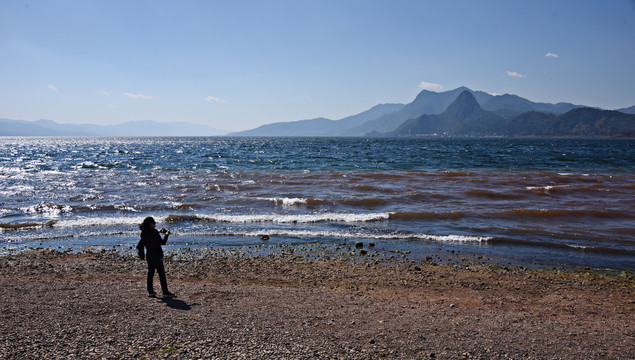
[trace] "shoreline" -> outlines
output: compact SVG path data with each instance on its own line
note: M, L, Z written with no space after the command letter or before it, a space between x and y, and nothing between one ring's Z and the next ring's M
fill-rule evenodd
M187 242L178 244L169 243L163 247L167 256L181 256L185 253L224 252L239 252L252 256L274 253L283 253L293 248L301 249L307 256L318 257L336 257L353 258L365 262L369 261L391 263L408 260L412 266L419 264L450 264L460 265L465 263L538 270L589 271L600 273L615 274L622 272L635 273L635 269L632 264L624 259L620 260L612 253L602 254L609 257L602 266L586 261L576 261L573 252L559 255L550 253L546 258L539 258L540 249L580 251L556 246L536 246L530 251L495 250L490 247L483 248L469 243L422 243L415 245L379 240L345 240L337 242L276 240L271 242L268 238L240 244L230 245L226 244L214 245ZM70 254L110 251L116 251L125 256L134 256L135 252L131 242L126 243L116 242L106 245L89 245L83 244L46 246L42 240L39 244L25 245L17 243L12 247L7 244L0 248L0 257L17 255L24 252L52 251ZM626 254L618 254L623 258Z
M145 263L124 251L106 250L80 253L68 251L38 250L0 256L0 284L8 295L1 299L0 358L31 358L36 355L47 358L87 357L134 358L322 358L351 359L391 358L442 358L446 359L495 358L629 359L635 357L635 277L630 270L607 274L588 270L532 269L464 261L458 253L453 263L425 260L415 263L406 257L362 258L358 255L344 256L349 249L331 252L304 244L256 255L257 248L181 250L165 256L169 288L179 296L173 300L148 298L145 293Z

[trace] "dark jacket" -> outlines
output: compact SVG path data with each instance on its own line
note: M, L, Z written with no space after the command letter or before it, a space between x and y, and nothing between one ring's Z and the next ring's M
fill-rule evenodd
M163 239L162 239L158 230L154 229L148 229L141 232L140 240L137 246L138 253L140 258L144 259L144 246L146 250L145 258L149 260L158 260L163 257L163 253L161 245L166 245L168 238L168 234L165 235Z

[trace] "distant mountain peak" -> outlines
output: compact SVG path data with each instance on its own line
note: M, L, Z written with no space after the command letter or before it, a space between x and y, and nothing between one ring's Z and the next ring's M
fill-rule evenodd
M475 112L483 111L481 107L474 96L470 91L466 90L460 93L456 100L449 105L447 109L443 112L444 116L448 116L456 119L459 118L464 118Z

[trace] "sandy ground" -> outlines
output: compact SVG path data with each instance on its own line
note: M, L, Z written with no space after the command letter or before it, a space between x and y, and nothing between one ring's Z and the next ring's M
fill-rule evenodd
M602 274L590 271L533 270L464 262L457 264L440 264L432 260L381 260L344 249L338 254L288 247L266 256L248 256L239 251L217 250L178 253L165 260L171 290L179 296L174 299L149 298L145 292L145 263L128 253L109 250L95 253L76 253L41 250L0 257L0 285L5 295L0 300L0 359L97 359L159 358L190 359L552 359L635 359L635 279L632 273Z

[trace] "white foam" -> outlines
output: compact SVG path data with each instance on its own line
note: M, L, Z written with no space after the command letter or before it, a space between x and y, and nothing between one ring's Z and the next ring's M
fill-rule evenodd
M382 240L422 240L444 242L476 242L480 243L489 241L492 237L482 236L460 235L455 234L443 235L416 233L375 233L370 230L357 232L348 232L309 230L264 229L260 230L233 231L229 233L225 231L213 232L197 232L179 231L177 235L186 236L260 236L264 235L275 236L302 237L318 237L343 239L348 238L362 238ZM303 223L328 222L364 222L388 219L389 213L351 214L326 213L328 214L300 215L284 215L274 214L252 215L224 215L220 214L206 215L196 215L198 219L210 221L234 223ZM56 221L52 226L56 228L79 228L105 226L118 226L135 229L144 220L144 216L136 217L89 217ZM155 216L155 220L160 224L166 221L167 216Z
M71 238L75 238L100 237L100 236L107 237L118 236L138 238L139 232L135 230L136 231L125 231L109 232L95 231L91 232L87 231L75 234L62 234L54 235L49 233L47 234L35 233L14 235L16 234L9 234L3 235L3 240L8 244L14 244L32 241L48 242L56 240L66 240ZM0 248L4 248L6 246L0 246Z
M426 235L424 236L416 236L419 238L435 241L452 242L484 242L488 241L492 239L492 237L482 236L457 235Z
M257 231L233 232L229 233L225 232L178 232L182 236L234 236L259 237L263 235L267 235L271 237L315 237L345 239L357 239L394 240L422 240L444 242L475 242L479 243L486 242L492 239L491 237L483 236L455 235L413 234L400 234L396 233L390 234L381 234L365 232L346 232L324 231L300 230L280 230L268 229L270 230Z
M135 227L139 224L142 223L145 217L142 216L138 217L87 217L65 220L56 221L52 226L58 228L74 228L81 227L104 226L130 226ZM165 222L166 217L158 217L154 217L158 223Z
M1 196L11 196L23 193L29 193L33 191L34 191L34 187L29 185L16 185L8 187L7 187L1 191L0 192Z
M525 188L528 190L542 190L547 191L553 188L553 186L529 186Z
M264 200L273 202L278 204L282 204L284 206L292 206L296 205L305 204L307 203L308 199L304 198L289 198L283 197L281 198L258 198L258 200Z
M0 165L0 173L4 174L7 173L14 173L12 174L19 173L26 173L26 170L20 167L1 167Z
M296 215L274 214L235 215L213 214L200 214L195 216L199 218L210 221L237 223L257 223L261 222L282 223L304 223L327 222L365 222L383 220L389 219L389 213L370 213L366 214L344 213L324 213L322 214L302 214Z
M46 214L51 216L55 216L64 213L71 212L72 208L67 205L58 205L49 203L47 204L39 204L27 207L21 208L19 209L27 214L36 214L34 213L42 214Z
M578 249L588 249L592 247L588 246L580 245L570 244L564 244L567 246L571 248Z
M548 194L553 190L566 188L570 188L572 186L568 185L556 186L550 185L546 185L548 186L530 186L526 187L527 190L534 191L539 191Z
M307 223L330 222L367 222L385 220L389 219L389 213L370 213L366 214L344 213L321 213L319 214L301 214L295 215L271 214L236 215L214 214L200 214L192 216L196 219L206 221L243 224L248 223ZM58 220L52 225L55 227L76 227L133 225L135 226L141 223L145 217L142 216L133 216L129 217L82 217L74 219ZM155 220L159 223L165 222L168 216L154 216Z
M138 212L140 211L131 206L123 205L115 205L114 207L119 210L121 210L133 212Z
M590 176L590 174L583 174L567 173L558 173L558 175L563 176L576 176L580 175L586 177Z

